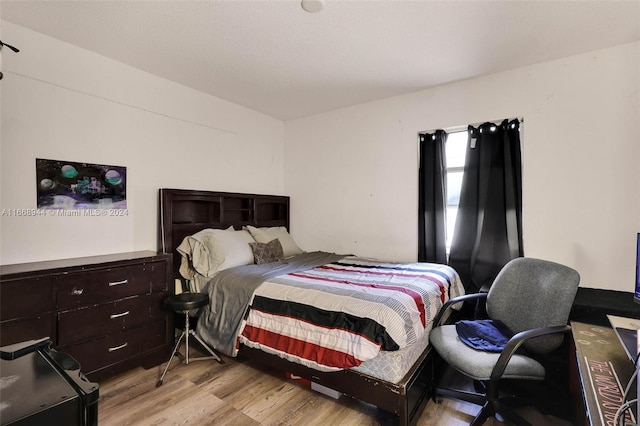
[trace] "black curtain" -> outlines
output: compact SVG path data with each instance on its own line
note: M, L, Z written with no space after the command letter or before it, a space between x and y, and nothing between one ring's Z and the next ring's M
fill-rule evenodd
M522 180L519 123L518 119L510 121L505 120L500 124L486 123L476 128L472 126L468 126L468 141L465 167L462 184L459 208L448 263L457 270L468 293L488 289L499 271L511 259L523 256L522 233Z
M446 166L445 145L448 134L442 130L438 130L433 133L420 134L419 196L418 215L419 219L418 228L418 261L446 264L446 246L445 223L446 201Z

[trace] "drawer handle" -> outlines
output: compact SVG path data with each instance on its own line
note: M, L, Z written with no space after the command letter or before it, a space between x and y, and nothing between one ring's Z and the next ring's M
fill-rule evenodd
M127 311L117 314L112 314L111 313L110 318L113 319L125 316L129 314L130 312L131 311Z
M84 289L78 289L74 287L71 291L71 295L78 296L83 294Z
M108 286L114 286L118 285L127 284L128 282L128 280L126 278L125 280L113 282L109 282Z
M112 352L125 348L128 344L128 342L125 342L124 344L114 347L108 348L109 353L110 352Z

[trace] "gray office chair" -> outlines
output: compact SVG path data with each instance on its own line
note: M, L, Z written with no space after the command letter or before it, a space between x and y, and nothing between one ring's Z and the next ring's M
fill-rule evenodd
M579 274L571 268L552 262L529 258L516 258L508 263L500 272L487 293L470 294L449 300L440 311L430 335L430 342L444 361L459 372L475 380L477 393L436 386L434 397L438 402L443 396L481 405L481 410L471 424L480 426L490 417L494 417L498 414L511 423L525 425L529 424L505 404L506 400L500 396L498 384L503 379L545 380L545 368L535 357L552 352L561 345L564 333L571 329L567 324L569 315L580 280ZM455 325L440 325L441 319L455 303L470 301L486 301L486 310L490 320L498 320L505 324L514 334L501 352L488 352L470 347L459 338ZM516 352L522 346L527 353Z

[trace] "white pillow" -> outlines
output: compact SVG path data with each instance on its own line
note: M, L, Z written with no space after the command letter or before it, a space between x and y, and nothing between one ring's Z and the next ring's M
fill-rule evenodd
M303 253L303 252L294 241L284 226L278 227L264 227L258 228L251 226L246 226L246 228L251 234L255 241L262 243L268 243L274 239L278 239L282 246L285 258L295 255Z
M215 229L206 229L185 238L178 248L179 253L188 258L193 269L205 277L211 277L220 270L254 263L254 257L249 243L256 241L247 230L236 231L230 228L225 230Z

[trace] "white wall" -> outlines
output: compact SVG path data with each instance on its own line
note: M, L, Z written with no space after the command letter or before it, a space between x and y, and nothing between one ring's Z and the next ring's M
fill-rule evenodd
M6 209L0 220L0 264L7 264L136 250L156 249L158 222L158 189L162 187L226 191L282 194L284 190L283 163L283 122L273 118L154 76L5 21L1 21L2 39L22 49L18 54L4 50L2 54L2 69L5 75L1 82L0 209ZM36 203L35 158L40 158L126 166L128 177L127 195L128 217L18 217L10 215L13 209L35 209Z
M418 132L516 116L523 116L523 214L525 255L553 260L570 265L581 273L583 287L632 291L634 282L636 233L640 231L640 146L639 67L640 43L634 43L502 73L486 76L288 122L285 126L285 174L286 190L292 201L292 233L301 247L411 262L417 258L417 216Z

